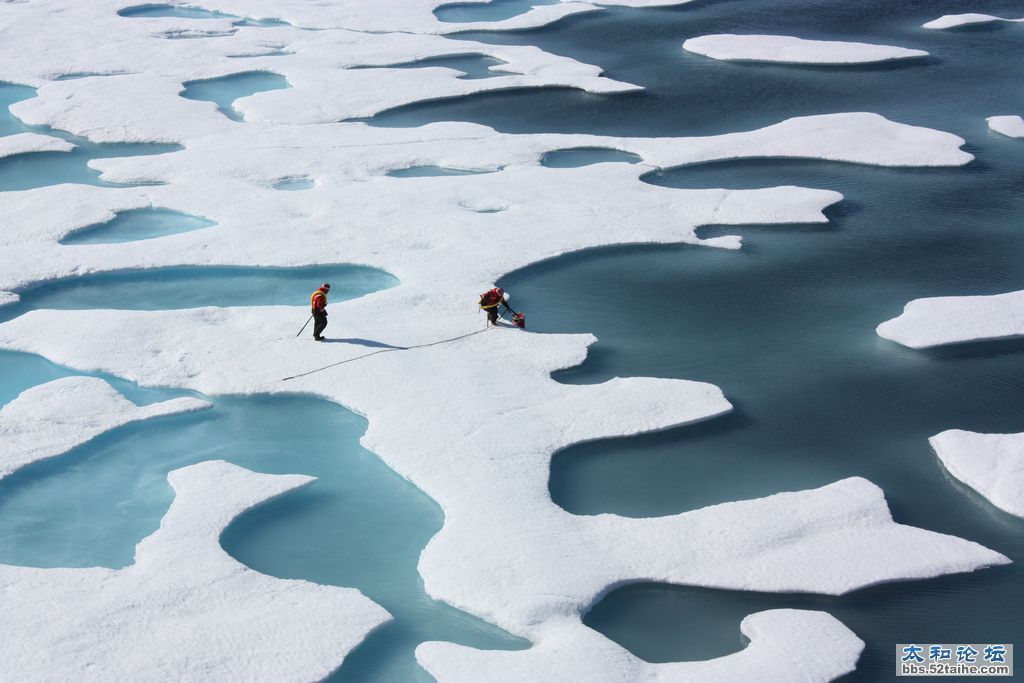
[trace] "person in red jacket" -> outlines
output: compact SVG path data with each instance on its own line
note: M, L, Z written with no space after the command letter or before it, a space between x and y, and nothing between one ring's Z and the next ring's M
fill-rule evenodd
M499 315L499 306L504 305L507 310L511 311L507 304L508 295L500 288L495 287L480 295L479 302L479 307L487 312L487 320L492 325L496 325Z
M314 320L313 336L316 341L323 341L324 337L321 334L327 325L327 313L326 308L328 301L327 295L331 287L329 283L325 283L311 295L311 307Z

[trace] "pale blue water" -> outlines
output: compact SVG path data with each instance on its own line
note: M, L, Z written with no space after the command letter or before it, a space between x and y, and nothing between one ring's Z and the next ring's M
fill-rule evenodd
M388 176L404 178L411 177L461 176L462 175L474 175L495 172L492 170L486 169L482 170L476 169L460 169L429 165L424 165L392 170L387 172Z
M556 4L558 0L491 0L490 2L476 3L462 3L458 2L441 5L435 9L434 14L440 21L449 22L491 22L505 20L526 13L534 6L538 6Z
M276 49L271 51L257 54L247 54L227 55L227 57L232 58L242 59L275 56L282 56L294 54L293 52L282 49Z
M214 226L215 222L204 218L162 208L150 208L119 212L112 220L75 231L61 240L61 244L103 244L127 242L147 239L186 232Z
M220 112L233 121L241 122L245 117L232 107L235 100L261 92L291 87L286 78L276 73L256 71L215 78L185 82L182 97L189 99L214 102Z
M169 470L212 459L225 459L252 470L274 474L301 473L317 477L318 482L240 517L222 536L222 545L237 559L262 572L334 585L353 586L391 611L398 621L371 637L331 679L341 681L431 681L416 665L412 651L420 641L442 639L482 648L522 648L527 643L426 596L416 569L420 548L440 529L444 517L439 507L357 443L366 426L365 419L322 400L300 397L216 398L214 409L195 414L162 418L112 431L56 460L39 463L0 482L0 562L31 566L122 567L132 562L135 543L155 531L174 495L165 478Z
M434 57L391 65L387 65L387 68L415 69L422 68L440 67L454 69L465 73L457 78L468 80L481 79L509 76L509 72L491 71L490 67L507 63L485 55L468 53L470 54ZM380 66L368 66L350 67L358 69L363 68L384 68Z
M25 132L32 132L61 138L75 144L76 148L69 152L47 152L23 154L0 159L0 191L14 191L30 189L63 183L75 183L101 186L120 187L125 185L101 181L99 172L88 167L87 163L92 159L170 153L184 148L175 144L97 143L55 129L26 126L9 112L9 105L34 96L36 91L32 88L0 82L0 137Z
M94 77L106 77L115 76L119 74L92 72L74 72L60 75L52 80L59 81L78 80L78 79Z
M740 650L739 620L748 613L774 607L826 609L868 643L853 681L890 680L894 642L1024 641L1024 522L1000 512L943 472L926 439L947 427L997 432L1024 431L1024 341L969 345L928 352L914 352L876 337L873 327L919 296L992 293L1024 288L1021 143L987 132L985 116L1024 111L1020 26L929 33L916 27L940 14L973 11L1020 16L1020 2L979 0L968 9L953 0L843 3L743 0L644 11L612 9L527 33L463 35L474 40L533 45L601 66L607 75L646 86L644 93L600 97L566 89L494 93L400 108L370 119L372 124L410 126L445 120L471 120L510 132L575 132L635 135L705 135L753 128L804 114L874 110L896 121L939 128L964 136L978 160L964 169L902 170L774 160L709 164L648 175L644 181L668 187L757 187L791 183L841 190L848 198L829 211L831 225L704 229L703 234L744 234L746 247L737 253L690 247L632 247L568 256L503 278L535 332L595 332L600 339L583 367L557 375L562 382L594 382L618 375L650 375L710 381L722 387L737 409L729 416L661 434L582 445L555 455L550 484L553 500L576 514L665 515L726 501L821 485L846 476L866 476L884 489L896 521L969 538L1008 555L1016 564L973 574L875 587L837 598L716 591L646 584L622 588L594 607L585 622L650 662L704 659ZM400 617L353 654L338 679L358 681L430 680L412 661L412 648L423 639L448 638L485 648L524 645L424 597L415 571L415 556L441 522L437 507L356 445L363 422L345 411L311 399L218 399L214 412L125 428L0 486L0 524L18 540L0 552L35 561L124 564L136 539L154 528L168 500L162 472L194 458L228 457L265 471L303 471L323 477L320 483L246 515L225 534L223 543L239 560L270 574L358 586ZM686 37L722 32L774 33L886 43L932 51L933 57L915 64L838 68L724 64L681 51ZM208 279L185 273L166 288L125 274L30 289L24 307L88 307L138 299L139 307L203 306L214 289L256 304L308 298L310 272L289 292L263 298L262 283L218 267ZM28 355L0 353L0 399L69 371ZM540 3L514 1L438 9L445 21L496 21ZM546 165L592 163L576 151L549 156ZM47 502L60 512L39 518ZM92 524L76 529L79 514Z
M634 164L642 161L641 157L634 154L617 150L604 148L574 148L552 151L544 154L541 159L541 165L552 168L572 168L607 162L620 162Z
M247 18L236 15L194 7L187 7L159 4L147 4L125 8L117 12L120 16L132 18L154 18L167 17L193 19L238 19L233 24L237 26L262 27L268 27L289 26L289 23L276 18L256 19Z
M9 319L34 308L73 309L164 310L215 306L308 305L310 294L324 281L331 283L330 301L337 303L396 285L398 280L384 271L368 267L344 265L325 265L293 268L258 267L171 267L97 274L49 282L21 292L21 302L0 308L0 320Z
M295 178L286 178L278 181L272 184L273 189L285 191L298 191L312 189L315 185L315 180L304 177L297 177Z

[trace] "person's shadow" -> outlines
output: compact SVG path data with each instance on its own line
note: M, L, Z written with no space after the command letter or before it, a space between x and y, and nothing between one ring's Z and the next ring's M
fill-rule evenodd
M342 343L360 345L375 348L400 349L404 349L407 347L396 346L381 342L359 338L337 339L324 338L324 342L331 343Z

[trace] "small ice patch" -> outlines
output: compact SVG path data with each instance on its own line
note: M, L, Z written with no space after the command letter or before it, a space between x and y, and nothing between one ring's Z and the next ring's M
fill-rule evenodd
M1004 18L992 15L979 13L965 13L963 14L943 15L942 17L928 22L921 26L926 29L950 29L962 27L983 25L998 22L1019 23L1024 22L1024 18L1016 19Z
M37 152L69 152L75 149L76 145L61 138L33 133L21 133L12 135L0 137L0 159L8 157Z
M986 118L990 130L1012 138L1024 138L1024 118L1018 115L1007 115L1003 116L994 116Z
M878 335L908 347L918 349L949 344L1004 339L1024 336L1024 290L999 295L939 297L916 299L907 304L902 314L879 325L876 330Z
M717 34L691 38L683 43L683 49L715 59L726 61L749 61L800 64L834 65L871 63L929 56L925 51L892 46L856 42L811 40L779 35L751 35Z
M136 241L197 230L213 226L217 223L201 217L162 208L147 208L119 212L112 220L103 223L88 226L70 233L61 240L60 244L106 244Z
M930 443L943 464L952 475L982 495L994 505L1013 515L1024 518L1024 433L1010 434L982 434L960 430L949 430L932 437Z

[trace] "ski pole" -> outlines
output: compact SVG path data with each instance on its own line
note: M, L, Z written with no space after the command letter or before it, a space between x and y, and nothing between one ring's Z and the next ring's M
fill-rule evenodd
M310 321L313 317L312 313L311 316L310 316L296 335L295 334L296 338L302 333Z

